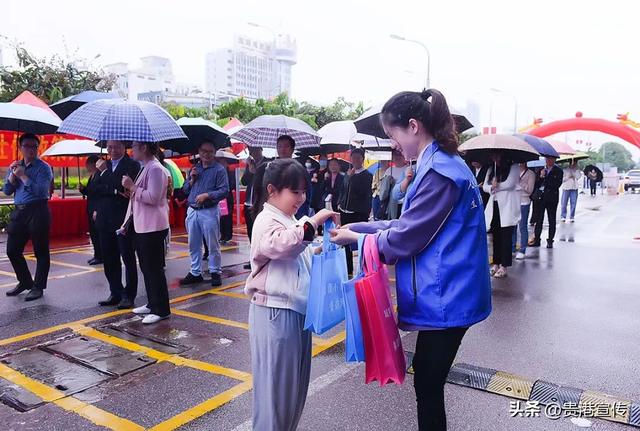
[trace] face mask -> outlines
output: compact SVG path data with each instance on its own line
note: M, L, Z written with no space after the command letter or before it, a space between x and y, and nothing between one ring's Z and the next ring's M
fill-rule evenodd
M312 170L313 172L313 165L310 163L306 163L308 164L305 164L307 171L311 172Z
M321 168L323 168L323 169L327 167L328 162L325 160L320 160L319 163Z

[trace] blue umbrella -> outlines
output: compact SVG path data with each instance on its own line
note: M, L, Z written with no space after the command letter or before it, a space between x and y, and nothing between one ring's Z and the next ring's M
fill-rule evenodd
M525 141L535 149L541 155L547 157L559 157L558 153L549 142L534 136L526 134L514 134L514 136L521 139Z
M117 98L116 94L94 91L85 91L80 93L63 99L49 106L61 119L65 119L73 112L85 104L96 100L113 99Z
M546 162L547 161L538 159L539 160L535 160L527 162L527 166L530 168L534 168L543 167L546 165Z
M85 137L98 141L113 140L147 142L161 142L175 139L186 138L184 132L172 117L158 105L149 102L139 101L126 101L119 99L92 101L79 108L63 121L58 131L62 133L67 133Z

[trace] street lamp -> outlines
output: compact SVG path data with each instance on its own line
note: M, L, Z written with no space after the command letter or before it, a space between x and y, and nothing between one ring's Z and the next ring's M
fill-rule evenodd
M427 55L427 69L426 84L426 88L429 89L430 87L430 54L429 50L425 44L417 40L409 39L399 35L395 34L390 34L390 38L397 40L402 41L413 43L420 45L425 51Z
M516 98L513 94L508 93L496 88L490 88L490 91L501 94L506 95L512 98L514 102L514 116L513 133L517 133L517 128L518 106L518 102Z

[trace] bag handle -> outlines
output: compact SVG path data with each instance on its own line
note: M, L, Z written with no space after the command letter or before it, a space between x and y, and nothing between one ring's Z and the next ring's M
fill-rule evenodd
M364 255L364 243L366 239L366 235L359 235L358 242L358 251L359 249L358 258L358 262L357 271L354 275L358 275L363 271L364 265L363 266Z
M378 271L382 266L379 256L377 245L375 239L374 235L366 235L364 243L363 251L364 257L364 268L365 274L371 274Z
M331 219L329 219L324 222L323 233L323 251L328 251L337 249L339 247L330 242L330 230L335 229L335 222Z

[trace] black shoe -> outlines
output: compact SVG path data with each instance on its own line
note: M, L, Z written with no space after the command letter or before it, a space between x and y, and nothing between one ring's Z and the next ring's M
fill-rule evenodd
M547 247L545 248L550 249L554 248L553 247L553 245L554 241L552 240L547 240Z
M20 283L18 283L18 285L14 288L6 292L6 296L16 296L26 290L30 290L28 288L24 286Z
M204 254L202 260L206 262L207 260L208 262L209 255L210 254Z
M117 306L118 309L129 309L133 308L134 304L132 300L128 298L123 298L119 303Z
M179 285L183 286L188 285L194 284L201 283L204 281L202 275L194 276L193 274L189 273L188 272L187 276L179 281Z
M43 295L43 290L38 288L34 287L29 292L25 298L25 301L31 301L36 300L42 297Z
M249 263L246 264L242 267L247 270L251 270L251 264Z
M103 263L103 261L101 259L93 258L88 261L89 266L90 265L99 265Z
M119 304L121 300L120 298L117 298L112 295L110 295L108 299L104 301L100 301L99 304L101 306L115 306Z
M541 243L540 240L532 240L534 241L530 241L528 244L529 247L540 247Z
M222 284L221 275L218 273L215 273L211 274L211 286L215 287L223 285Z

